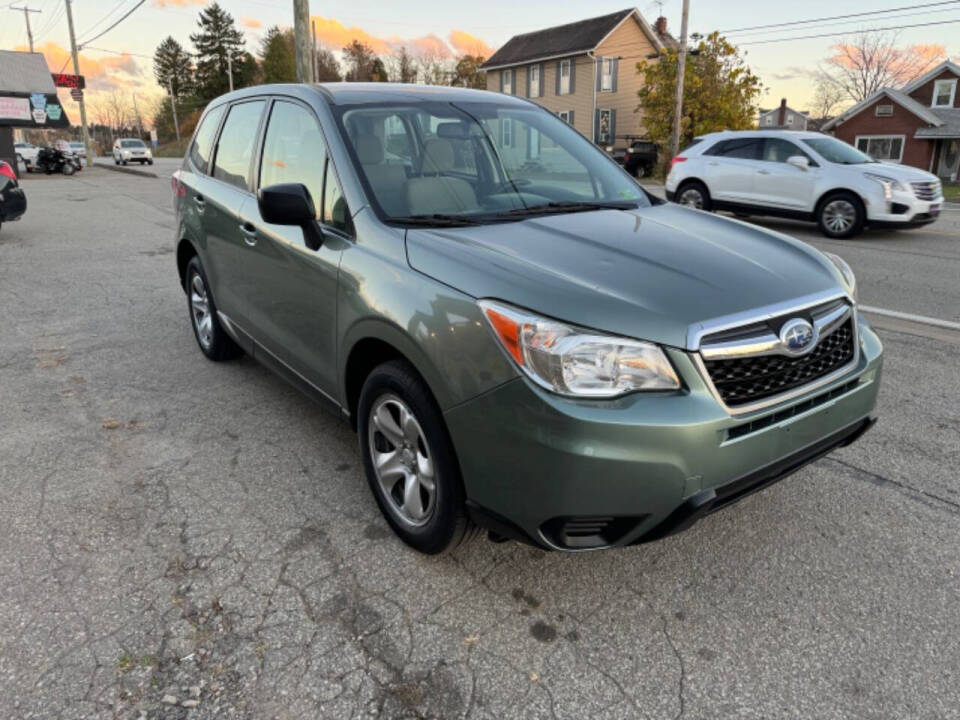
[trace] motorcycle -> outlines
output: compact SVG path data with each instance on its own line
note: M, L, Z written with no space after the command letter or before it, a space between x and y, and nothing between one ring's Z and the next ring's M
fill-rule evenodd
M35 169L43 172L48 175L57 172L61 172L65 175L69 176L82 169L81 159L74 153L70 152L66 152L54 147L44 147L39 150L36 160L34 164Z

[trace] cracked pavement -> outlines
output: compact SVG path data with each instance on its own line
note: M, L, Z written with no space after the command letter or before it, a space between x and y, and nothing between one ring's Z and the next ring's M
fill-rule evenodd
M353 432L252 361L211 364L196 349L174 265L171 199L167 178L130 177L94 167L73 178L23 181L31 205L25 218L0 230L0 716L7 718L717 718L960 718L960 391L956 340L881 329L887 355L879 425L859 442L663 542L611 552L562 554L480 539L443 558L418 556L393 537L367 490ZM947 256L945 272L960 277L960 253L945 235L911 239ZM889 275L874 281L869 265L860 284L879 306ZM925 282L905 259L900 285ZM871 238L855 246L865 255Z

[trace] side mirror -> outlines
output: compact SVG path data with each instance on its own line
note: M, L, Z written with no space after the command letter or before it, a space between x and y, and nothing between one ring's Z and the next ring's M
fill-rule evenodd
M312 250L318 249L323 242L323 235L316 221L316 209L309 191L303 184L291 183L273 185L259 189L258 204L261 217L268 223L281 225L298 226L303 229L305 244Z
M809 161L807 157L803 156L792 156L786 159L787 164L789 164L798 168L805 171L809 168Z

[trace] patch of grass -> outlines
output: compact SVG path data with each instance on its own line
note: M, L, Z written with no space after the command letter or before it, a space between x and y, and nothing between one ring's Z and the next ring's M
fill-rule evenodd
M123 674L128 672L136 667L145 668L149 668L155 664L155 659L152 655L148 654L138 657L129 653L125 653L116 661L116 669L119 674Z
M946 201L960 202L960 183L945 183L943 186L943 194Z
M184 137L179 141L175 141L168 143L158 145L157 149L153 153L155 157L163 157L182 158L186 151L188 145L190 141L190 137Z

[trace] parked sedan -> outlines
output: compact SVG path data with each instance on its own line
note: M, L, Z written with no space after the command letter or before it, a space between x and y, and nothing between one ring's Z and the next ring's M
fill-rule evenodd
M910 228L932 223L938 218L944 200L941 183L935 175L912 167L877 161L849 144L821 133L785 131L727 131L703 136L674 158L666 182L667 197L682 204L705 210L729 210L741 215L772 215L817 222L823 235L833 238L848 238L859 234L866 227Z
M25 213L27 204L26 197L22 189L19 185L15 171L8 163L0 160L0 227L3 223L17 220Z
M130 162L135 162L152 165L154 161L151 151L143 141L137 138L122 138L115 141L113 148L113 157L116 165L126 165Z
M356 430L366 480L387 522L404 541L424 553L442 552L457 545L475 525L540 547L572 551L643 543L670 535L859 437L872 426L882 364L882 344L857 309L855 277L846 262L786 236L655 199L574 129L540 106L508 95L456 88L352 83L325 85L265 85L238 90L209 103L181 168L173 175L177 270L192 331L202 355L218 362L247 352L348 422ZM387 156L383 138L403 133L405 153ZM521 151L535 141L550 147L533 165ZM212 392L236 392L221 382Z

